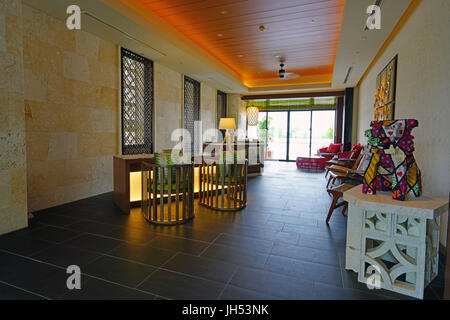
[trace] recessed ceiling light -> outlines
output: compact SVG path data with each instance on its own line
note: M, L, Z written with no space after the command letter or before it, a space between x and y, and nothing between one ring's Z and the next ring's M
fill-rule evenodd
M362 36L361 39L362 40L364 41L368 39L367 38L366 36Z
M221 13L222 14L224 15L228 13L228 11L226 10L222 10Z
M219 37L222 37L224 35L220 33L216 35Z
M282 57L279 55L275 55L274 57L278 59L278 58Z
M242 54L239 54L238 57L241 58L245 55Z

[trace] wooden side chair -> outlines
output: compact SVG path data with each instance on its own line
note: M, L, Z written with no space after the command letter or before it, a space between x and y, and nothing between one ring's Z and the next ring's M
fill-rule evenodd
M327 185L327 190L329 187L332 180L334 184L338 177L341 181L343 179L342 178L347 176L347 174L351 171L356 171L364 155L360 154L356 160L353 163L352 167L348 167L337 165L332 165L327 168L327 171L326 176L331 172Z
M342 184L338 186L331 188L327 190L328 193L333 196L332 204L331 205L326 219L326 223L328 224L333 213L335 209L340 208L338 207L344 206L343 210L342 211L343 216L346 217L345 213L348 207L348 203L347 202L343 200L339 203L338 202L339 199L343 197L343 193L348 190L353 188L356 186L349 184Z

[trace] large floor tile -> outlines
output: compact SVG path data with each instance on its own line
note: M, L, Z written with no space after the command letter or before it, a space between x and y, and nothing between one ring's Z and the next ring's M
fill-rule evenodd
M130 287L134 287L141 283L146 277L156 270L156 268L138 263L136 263L121 259L108 256L102 256L102 257L92 262L82 269L82 272L88 275L93 276L113 282L125 285Z
M373 291L371 292L367 292L339 287L334 286L320 283L314 283L314 299L321 300L389 300L390 298L377 294Z
M272 256L269 257L265 267L267 271L295 277L304 280L321 282L343 287L341 271L340 268L330 266L322 264L314 263L276 256Z
M308 299L312 299L313 295L313 281L305 281L295 278L275 273L254 269L244 268L240 268L233 277L230 284L239 287L278 297L284 299L299 300Z
M273 241L238 236L223 234L218 237L214 243L219 245L239 248L242 249L246 249L253 252L270 253L274 243Z
M264 268L268 255L250 251L245 249L241 249L223 246L216 245L212 245L201 255L204 257L223 261L244 266L252 267L257 268Z
M31 237L25 236L27 237L0 237L0 249L12 252L18 254L29 256L41 251L53 245L53 243L48 241L37 239Z
M149 241L148 245L152 247L174 251L179 252L195 255L198 255L204 251L209 245L209 243L201 241L174 237L164 236L159 236Z
M340 266L338 254L334 251L328 250L320 250L312 248L286 244L282 243L275 243L273 248L270 254L285 257L307 261L339 267Z
M147 292L153 293L170 299L183 300L213 300L217 298L225 286L225 284L203 279L196 278L181 274L163 270L158 270L143 283L138 288Z
M5 284L0 282L0 300L47 300L43 297L23 290L10 285Z
M152 300L156 297L148 293L118 285L105 281L93 278L88 278L82 285L81 290L73 290L60 297L60 299L67 300Z
M222 300L280 300L280 299L274 296L266 295L266 294L233 286L232 285L228 285L225 289L221 295L219 299Z
M124 242L115 239L98 236L90 234L83 234L80 236L65 242L63 244L67 246L75 247L83 250L87 250L100 253L107 253L121 245Z
M40 228L36 230L31 231L29 236L36 239L44 240L52 242L59 243L69 240L75 237L80 235L82 233L79 231L73 231L65 228L50 226L45 226L47 227Z
M184 254L178 254L163 266L166 269L199 277L220 282L227 283L237 268L236 265L221 261L203 258Z
M64 245L57 244L50 247L32 256L32 258L51 264L66 268L71 265L76 265L80 267L83 267L89 263L99 258L102 254L98 253Z
M176 254L176 252L147 246L143 246L125 243L115 249L109 253L109 255L149 265L157 267L160 267Z

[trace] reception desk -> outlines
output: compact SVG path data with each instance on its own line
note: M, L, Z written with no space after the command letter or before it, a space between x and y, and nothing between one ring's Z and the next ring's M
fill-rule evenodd
M135 202L141 201L141 168L143 160L144 162L154 163L154 155L142 154L140 155L120 155L114 156L113 162L114 178L114 202L124 213L129 214L132 203Z
M245 158L248 159L248 174L251 176L255 176L262 175L264 170L264 144L257 140L255 141L245 141L239 141L233 145L236 151L241 150L245 150ZM214 147L218 149L222 147L222 143L204 143L204 150L208 147ZM214 150L211 155L214 156Z
M114 156L113 164L114 172L114 202L124 213L129 214L130 208L140 206L142 198L142 176L141 172L142 168L142 162L155 163L154 155L150 154L142 154L138 155L118 155ZM264 167L264 144L257 142L242 141L235 144L235 150L245 150L245 158L249 159L248 170L249 176L254 175L262 175ZM197 196L200 190L200 165L202 161L197 161L194 170L194 195ZM208 143L203 147L211 146L220 148L223 144L215 143Z
M124 213L129 214L131 207L136 207L140 206L142 198L142 191L141 187L142 183L142 176L141 172L142 168L142 163L146 162L151 164L155 163L154 155L148 154L142 154L140 155L116 155L113 160L114 180L114 202ZM194 193L197 194L200 188L199 183L199 167L194 167Z

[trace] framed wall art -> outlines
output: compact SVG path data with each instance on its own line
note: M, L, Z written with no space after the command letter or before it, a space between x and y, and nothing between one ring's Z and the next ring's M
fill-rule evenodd
M374 105L374 121L394 120L395 114L396 85L397 71L398 56L397 54L379 74L378 74L376 82L376 91Z

